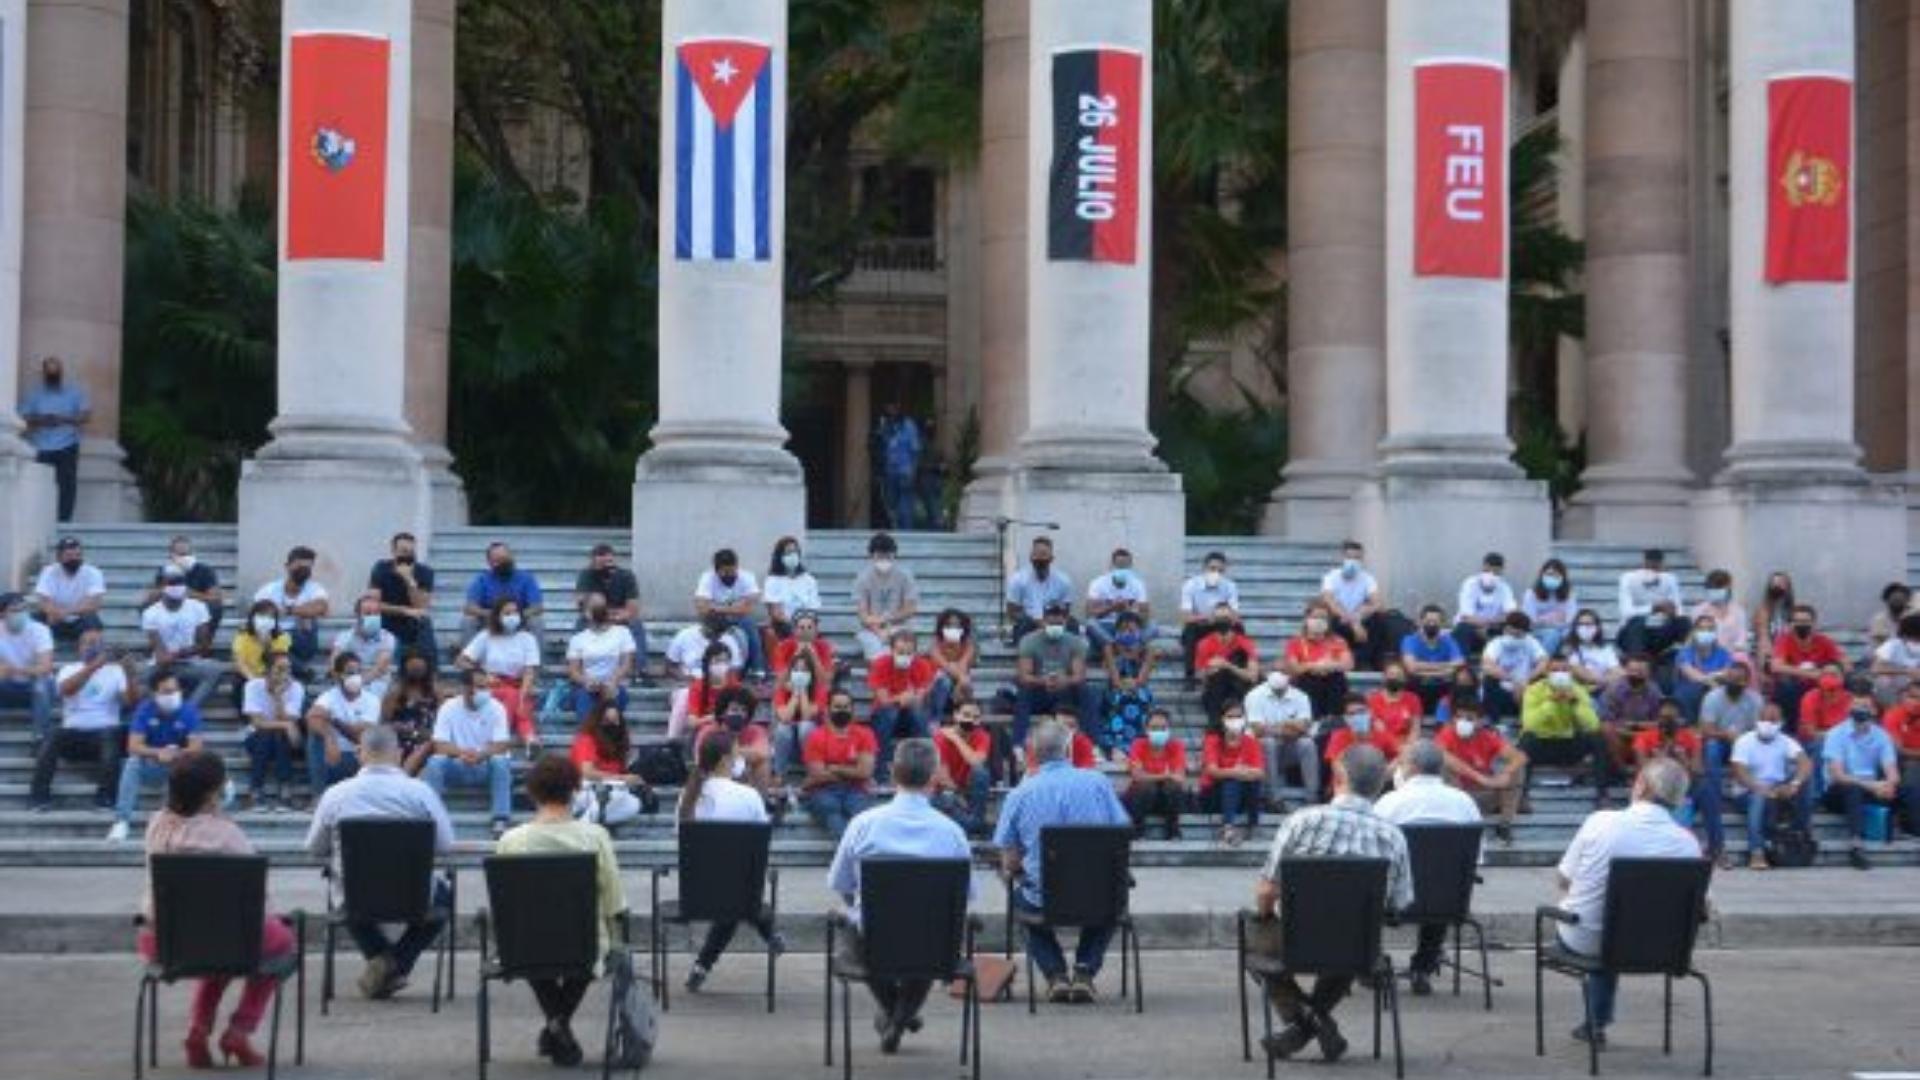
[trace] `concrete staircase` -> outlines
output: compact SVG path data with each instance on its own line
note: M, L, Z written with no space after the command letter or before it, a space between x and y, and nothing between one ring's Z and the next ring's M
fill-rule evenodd
M28 725L23 710L0 711L0 867L138 865L139 845L102 843L110 816L91 808L92 779L87 766L62 766L55 784L56 811L38 815L25 811L30 771ZM431 560L441 579L434 606L443 650L457 644L461 597L489 542L501 538L513 544L519 565L535 574L548 598L547 678L559 678L575 575L592 545L605 540L629 560L627 534L613 530L539 529L466 529L436 535ZM235 534L230 526L89 526L76 530L109 581L110 595L103 616L111 643L142 648L137 605L175 531L193 535L200 558L216 567L229 591L228 613L217 641L224 646L258 582L234 584ZM919 578L924 613L955 606L973 615L981 640L980 690L984 695L1011 682L1012 650L992 635L1002 586L992 535L910 534L901 537L901 559ZM1250 631L1267 651L1297 629L1299 613L1338 554L1332 547L1256 538L1196 538L1188 542L1189 569L1211 550L1225 551L1241 588ZM866 698L864 675L852 637L851 581L865 561L866 533L816 532L809 537L808 563L822 584L826 632L841 655L853 661L856 696ZM1555 861L1589 807L1585 790L1556 787L1544 775L1534 795L1535 813L1521 817L1513 845L1491 848L1488 861L1498 865L1544 865ZM1245 847L1231 851L1213 845L1208 819L1191 814L1182 842L1146 841L1135 850L1138 863L1161 866L1254 866L1260 861L1272 821ZM1614 586L1621 571L1638 564L1638 549L1620 546L1564 545L1559 552L1584 600L1614 626ZM303 862L304 814L242 812L239 819L262 850L285 862ZM1202 720L1197 694L1183 687L1173 645L1153 680L1156 699L1175 710L1177 731L1196 749ZM617 843L628 866L672 860L672 823L663 815L624 827ZM775 858L785 865L823 865L831 844L803 815L791 815L776 836ZM208 741L235 770L245 770L239 719L225 690L208 699ZM661 685L632 691L629 719L638 742L664 737L668 691ZM475 846L462 857L476 861L486 826L482 793L462 790L450 798L461 837ZM1844 832L1837 820L1822 814L1817 821L1828 859L1839 860ZM1902 838L1879 854L1885 862L1920 863L1920 843ZM547 745L564 746L571 738L571 717L562 715L542 723ZM654 664L679 622L648 619ZM1699 593L1701 572L1678 555L1674 564L1690 599ZM1743 854L1741 818L1736 811L1727 818L1730 847ZM346 625L344 598L336 597L328 633ZM749 568L760 573L762 553L742 552ZM1364 672L1354 680L1364 690L1378 678ZM1531 568L1514 567L1514 578L1530 578Z

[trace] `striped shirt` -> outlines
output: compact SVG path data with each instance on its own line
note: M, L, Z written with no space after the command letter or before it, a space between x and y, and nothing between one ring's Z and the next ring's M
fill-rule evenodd
M1414 900L1412 873L1405 838L1398 827L1377 815L1368 800L1351 795L1339 795L1328 805L1298 810L1288 816L1277 831L1261 876L1277 885L1281 877L1282 860L1294 857L1351 857L1384 859L1388 862L1387 905L1390 910L1406 909Z

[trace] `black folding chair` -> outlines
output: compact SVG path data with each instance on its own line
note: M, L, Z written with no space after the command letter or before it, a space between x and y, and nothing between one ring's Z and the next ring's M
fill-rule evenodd
M1556 933L1550 942L1545 935L1546 922L1579 925L1578 915L1550 905L1537 908L1535 919L1535 982L1536 1056L1545 1056L1543 974L1548 970L1580 979L1588 1033L1595 1031L1593 1004L1585 980L1589 974L1658 975L1663 977L1663 1054L1672 1054L1672 987L1675 978L1697 978L1703 993L1705 1044L1704 1076L1713 1074L1714 1033L1711 986L1707 976L1692 965L1698 930L1706 915L1706 897L1713 864L1703 859L1616 859L1611 862L1604 902L1600 954L1592 957L1567 948ZM1598 1075L1598 1043L1589 1037L1589 1075Z
M328 892L321 1013L328 1016L335 991L335 957L338 933L350 923L395 923L413 925L444 918L436 950L431 1011L439 1012L443 981L447 1000L454 998L454 942L457 917L457 874L450 866L445 870L449 888L448 907L442 912L433 906L436 831L433 821L362 819L342 821L337 825L342 903L336 908L333 893L335 873L331 866L322 869Z
M262 957L268 860L264 857L209 854L154 854L149 861L154 910L155 957L143 970L135 1009L134 1076L140 1080L147 1065L157 1067L158 1000L160 984L207 977L276 979L282 989L289 978L297 981L295 1062L304 1065L305 971L305 914L298 910L279 917L295 936L294 952L286 957ZM275 992L268 1052L268 1079L276 1077L282 994Z
M1289 857L1282 861L1280 879L1280 953L1276 956L1249 950L1248 928L1258 918L1244 909L1238 915L1237 936L1239 998L1244 1060L1252 1060L1247 983L1254 982L1260 986L1266 1035L1273 1035L1273 1008L1264 984L1276 976L1349 976L1371 985L1373 996L1373 1057L1381 1057L1381 1016L1383 1004L1391 1013L1396 1078L1405 1076L1398 996L1392 960L1382 947L1388 868L1386 860L1337 857ZM1275 1071L1273 1057L1267 1054L1267 1074L1270 1079Z
M1452 933L1453 958L1441 960L1453 970L1453 994L1460 995L1463 970L1483 983L1485 1008L1492 1010L1492 987L1505 984L1491 975L1485 928L1471 913L1473 890L1482 880L1477 871L1484 829L1479 825L1413 824L1401 827L1407 843L1415 892L1414 904L1402 911L1387 914L1387 925L1412 927L1443 926ZM1461 963L1463 926L1475 929L1480 960L1479 972L1465 971Z
M661 880L674 872L672 867L654 867L651 880L650 954L655 991L664 1012L669 1010L668 945L662 924L685 925L697 922L749 922L763 916L778 919L778 869L768 869L772 826L764 823L706 822L680 822L678 837L679 898L672 900L660 899ZM766 1005L768 1013L775 1012L777 952L767 948Z
M1136 1014L1144 1011L1144 969L1141 963L1136 925L1130 914L1130 892L1135 882L1129 868L1132 830L1129 826L1051 826L1040 830L1044 888L1041 913L1015 909L1014 894L1020 883L1011 879L1007 884L1005 955L1012 958L1015 922L1028 927L1076 928L1114 926L1121 935L1121 998L1130 995L1130 972L1137 971L1139 982L1133 993ZM1029 1014L1037 1011L1033 958L1029 949L1025 959Z
M977 974L973 961L977 921L967 915L971 862L965 859L869 858L860 862L860 902L863 923L854 939L861 944L858 957L840 957L836 944L837 933L856 933L839 913L828 916L826 943L825 1065L834 1064L834 981L840 981L841 1038L844 1044L843 1077L852 1078L851 983L870 979L960 981L966 986L962 1017L960 1064L971 1064L973 1080L980 1077L980 1001Z
M475 918L481 953L477 1001L478 1049L478 1076L484 1080L491 1056L489 983L531 979L592 978L602 958L599 943L600 923L596 858L589 854L533 854L487 857L483 863L490 907L480 910ZM613 1014L619 1003L610 993L606 1042L602 1059L602 1079L610 1077L616 1027ZM490 944L497 945L497 956L489 951Z

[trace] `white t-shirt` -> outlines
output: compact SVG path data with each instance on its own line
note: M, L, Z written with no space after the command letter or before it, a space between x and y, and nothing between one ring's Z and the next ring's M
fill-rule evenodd
M1303 691L1291 685L1277 693L1263 681L1244 696L1243 704L1249 723L1262 728L1295 723L1310 725L1312 720L1312 702Z
M257 590L253 598L254 602L265 601L273 603L280 614L285 617L293 608L305 606L314 602L328 599L328 594L316 579L309 578L292 597L285 591L286 579L280 579L266 583Z
M1784 782L1792 777L1798 761L1806 755L1803 747L1793 738L1783 733L1778 734L1770 741L1761 740L1756 733L1749 731L1735 740L1730 760L1743 766L1755 780L1770 785Z
M53 648L51 631L46 625L30 619L19 633L11 633L0 624L0 663L15 669L28 669L33 667L41 657L50 655Z
M1464 792L1448 785L1438 776L1415 776L1403 782L1398 788L1383 795L1376 801L1374 809L1376 815L1396 825L1428 823L1439 824L1478 824L1483 820L1476 801Z
M710 643L698 624L681 629L671 640L665 654L669 663L696 678L703 674L702 668L705 651ZM728 648L733 666L737 669L743 666L745 658L740 645L732 634L723 634L719 640Z
M1882 643L1874 652L1874 660L1903 669L1920 669L1920 645L1912 644L1896 636Z
M1239 595L1236 582L1223 575L1217 585L1207 586L1204 575L1196 575L1183 583L1181 594L1181 610L1188 614L1211 615L1216 607L1224 603L1237 612L1239 608Z
M1536 669L1548 659L1547 653L1537 640L1529 636L1516 639L1503 633L1485 646L1483 659L1496 665L1505 675L1505 681L1517 689L1528 681Z
M510 736L506 711L498 700L490 699L479 709L470 708L464 695L449 699L441 705L436 716L432 735L433 741L449 743L463 750L484 750L493 744L510 742Z
M629 628L621 625L610 625L597 631L591 628L580 631L571 637L565 656L569 662L580 661L585 677L591 682L606 682L612 680L617 672L622 658L636 653L637 647Z
M1655 604L1663 600L1672 603L1676 611L1680 610L1682 601L1680 588L1676 576L1666 572L1655 573L1650 580L1646 569L1634 569L1622 574L1619 586L1618 617L1622 623L1633 618L1650 614Z
M107 663L95 671L76 693L62 698L62 728L80 731L97 731L119 726L121 708L128 685L125 669L119 664ZM57 683L62 684L83 670L85 664L71 663L61 667L57 674Z
M1111 569L1092 578L1087 591L1087 600L1105 603L1130 602L1139 605L1147 603L1148 593L1144 582L1139 575L1130 570L1116 572ZM1116 585L1114 578L1116 573L1121 574L1122 582Z
M758 582L752 573L743 569L738 571L732 586L724 584L717 573L711 570L703 572L696 585L695 596L706 600L717 606L729 606L741 600L759 596Z
M383 629L371 637L361 634L355 627L340 631L333 641L333 653L338 654L344 653L354 655L366 671L371 672L382 655L391 658L397 649L397 641L391 633Z
M1573 665L1602 676L1609 674L1621 666L1616 650L1609 644L1580 644L1576 643L1569 646L1568 659Z
M344 753L354 751L356 744L355 740L347 737L341 729L347 727L357 730L379 723L381 714L381 702L379 698L363 689L357 698L349 699L341 688L336 686L321 694L315 706L325 711L335 726L335 742Z
M763 601L769 605L780 605L787 619L792 619L796 612L804 610L818 612L823 607L817 579L810 573L802 573L796 576L771 575L766 581L762 595Z
M1460 586L1457 599L1458 605L1457 621L1463 621L1470 617L1482 620L1496 620L1517 609L1517 601L1511 587L1503 577L1496 577L1494 586L1490 589L1482 589L1479 573L1466 578Z
M249 679L243 690L242 714L248 717L270 718L272 700L266 678ZM297 720L301 718L306 695L304 687L296 680L290 678L281 692L281 702L285 720Z
M173 654L195 646L199 629L210 621L210 612L203 602L190 597L182 601L179 609L169 609L164 602L157 602L145 608L140 619L143 632L156 634L162 647Z
M1624 810L1597 810L1586 819L1558 865L1558 872L1571 883L1561 907L1579 916L1578 924L1559 927L1562 938L1575 952L1597 956L1602 939L1606 888L1612 861L1618 858L1659 858L1698 859L1701 855L1700 842L1687 830L1678 825L1667 810L1649 802L1637 802Z
M43 567L38 577L34 592L38 596L50 601L64 609L76 607L88 598L104 595L107 586L101 571L90 563L83 563L77 571L70 575L56 562Z
M491 675L519 682L527 668L539 666L541 659L538 642L530 632L522 630L509 635L477 634L463 650L462 656Z
M726 778L709 778L702 782L700 795L694 806L694 819L700 821L762 823L768 820L763 796L755 789Z
M1377 581L1364 567L1351 578L1344 576L1341 569L1337 567L1323 575L1321 582L1321 592L1331 595L1346 612L1357 611L1378 588Z

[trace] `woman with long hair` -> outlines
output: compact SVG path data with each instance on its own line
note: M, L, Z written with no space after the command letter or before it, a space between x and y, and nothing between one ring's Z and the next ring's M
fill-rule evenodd
M971 617L955 607L942 610L936 621L934 635L926 654L935 666L937 674L928 695L929 715L936 722L949 715L954 700L973 696L973 670L978 658Z
M688 726L696 732L703 725L714 721L722 692L743 685L732 661L732 652L724 642L715 642L707 646L702 657L701 674L689 687L687 698L686 719Z
M404 769L410 775L418 775L432 753L432 731L441 699L430 658L422 653L408 653L402 665L400 676L389 689L382 706L382 723L393 728L400 742Z
M1556 653L1567 634L1578 610L1576 594L1566 564L1558 558L1549 558L1541 566L1534 583L1521 597L1521 609L1531 621L1531 634L1549 655Z
M776 540L762 591L762 600L768 615L765 631L776 641L783 641L791 636L794 617L799 611L819 611L822 604L817 578L806 569L799 540L791 536L784 536ZM767 652L771 656L773 645L770 641Z
M695 771L682 788L676 810L676 821L767 823L768 817L762 793L737 779L745 774L745 763L736 754L733 733L722 727L708 733L697 746ZM698 992L737 932L737 922L713 923L685 983L687 991ZM774 928L770 915L764 912L750 922L776 956L786 950L785 940Z

